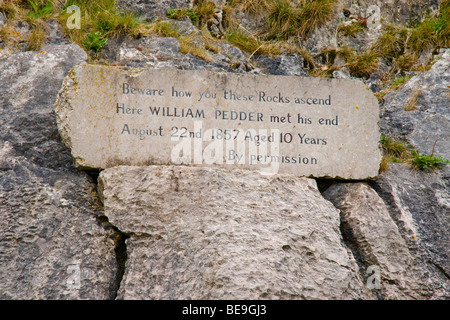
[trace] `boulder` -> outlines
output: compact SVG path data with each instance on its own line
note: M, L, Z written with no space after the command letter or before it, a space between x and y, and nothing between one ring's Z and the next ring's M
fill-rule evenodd
M372 297L360 278L355 260L343 244L339 229L339 212L327 201L323 199L314 180L289 176L266 177L252 171L170 166L129 167L121 166L102 170L99 179L99 190L108 220L129 236L127 243L128 258L123 279L118 294L118 299L356 299Z
M413 240L419 237L416 229L410 231L412 235L411 239L405 239L390 214L389 208L378 194L366 183L343 183L333 185L324 193L324 197L332 202L341 211L341 229L346 241L352 249L358 259L362 274L369 278L367 271L370 266L378 268L380 275L380 281L377 287L372 288L380 299L428 299L432 296L442 298L443 292L437 289L438 285L445 285L444 279L434 276L430 278L427 268L423 268L419 260L414 258L407 244L407 240Z
M84 51L76 45L50 45L37 52L16 53L0 60L0 147L0 275L0 299L109 299L115 297L118 268L115 252L115 231L108 225L102 226L103 217L95 193L95 185L88 175L73 169L70 153L60 142L53 110L55 100L64 78L75 64L85 61L87 57Z
M418 171L399 163L391 163L387 172L382 173L376 181L372 183L372 187L377 191L388 207L392 218L396 223L411 252L414 253L417 266L421 268L422 272L428 279L431 287L430 291L435 298L450 297L450 259L448 250L450 243L448 235L450 231L450 222L449 218L450 206L450 197L448 191L450 187L450 169L448 165L441 170L424 172Z

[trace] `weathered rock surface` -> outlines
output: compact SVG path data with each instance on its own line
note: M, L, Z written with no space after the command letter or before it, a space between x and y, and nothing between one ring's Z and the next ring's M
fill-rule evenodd
M158 18L164 18L166 13L169 9L184 8L189 8L193 1L191 0L116 0L117 6L123 10L129 12L134 12L146 20L154 20Z
M373 182L348 184L336 182L324 195L340 209L340 213L318 193L313 180L291 177L262 177L254 172L168 167L119 167L102 172L102 185L106 211L113 224L106 222L92 179L84 173L73 169L71 154L60 142L53 113L53 105L64 78L72 67L88 58L79 47L69 44L56 20L49 19L46 24L48 46L36 52L26 52L32 25L24 21L8 22L4 13L0 11L0 28L5 25L15 37L7 44L0 39L0 299L109 299L117 296L122 299L153 298L178 298L351 299L450 299L449 233L450 223L450 165L434 172L417 172L401 164L393 164ZM436 141L435 153L450 160L449 131L449 55L448 50L431 69L413 78L397 91L386 95L380 126L384 134L405 139L422 153L430 154ZM303 76L303 58L297 55L285 55L273 58L247 53L226 42L215 43L220 50L209 51L199 35L194 41L212 57L209 62L183 52L176 38L143 37L138 39L111 39L100 55L114 65L149 68L170 67L180 69L274 74ZM347 45L362 53L376 40L379 32L365 29L354 36L343 36L336 30L341 24L364 19L370 5L379 5L383 22L405 25L419 21L427 11L433 12L437 7L437 0L418 1L340 0L332 19L303 42L313 55L328 46ZM165 18L168 8L189 7L196 1L181 0L164 1L118 0L123 9L134 10L146 19ZM253 16L241 11L233 17L252 34L256 34L265 24L265 15ZM121 280L122 258L116 252L120 234L112 224L122 228L129 235L125 277ZM367 291L369 265L379 265L381 273L381 289ZM197 34L199 29L187 20L173 21L183 36ZM366 82L373 91L381 90L380 75L373 74ZM416 96L416 110L406 112L403 107ZM344 68L335 72L335 78L350 78L349 71ZM431 51L420 58L424 64ZM222 6L226 1L216 0L216 6Z
M371 296L361 281L354 259L343 244L339 229L339 212L320 195L314 180L289 176L265 177L250 171L230 171L218 169L167 166L131 167L122 166L103 170L99 178L99 187L109 221L131 237L127 241L128 259L118 298L123 299L356 299Z
M450 159L450 101L449 97L450 91L449 87L450 83L450 50L446 50L438 61L434 64L430 70L412 78L396 91L389 93L385 96L385 102L382 108L381 120L380 124L382 132L386 135L393 137L398 137L404 139L415 148L425 154L432 154L435 141L436 145L434 150L435 154ZM404 106L411 104L416 106L415 110L406 111Z
M424 273L425 270L419 259L415 259L395 222L389 212L389 208L376 192L367 183L343 183L334 185L324 192L324 197L332 202L341 212L341 231L358 259L363 276L369 266L377 266L380 271L381 279L380 286L376 292L377 296L384 299L416 299L443 298L448 291L448 282L445 278L434 273ZM416 242L417 237L420 237L416 230L409 230L412 236L409 241ZM410 215L407 220L414 223Z
M443 296L450 297L450 259L449 254L450 242L448 237L450 230L450 186L450 169L447 165L441 170L434 172L419 172L401 164L391 164L388 171L380 175L376 182L372 183L373 188L378 192L388 206L391 216L396 223L411 252L415 254L417 264L421 267L422 271L434 284L435 292L442 286ZM436 292L436 296L441 295Z
M70 154L59 141L53 109L55 99L64 78L73 66L87 58L83 50L75 45L52 46L43 47L42 52L28 52L13 54L0 61L0 251L0 299L105 299L114 298L117 269L116 257L114 251L113 230L106 230L100 223L95 194L95 186L87 175L74 170Z
M303 71L304 58L297 54L292 55L282 55L278 57L274 58L262 55L257 56L255 59L259 67L261 67L265 74L281 75L296 76L309 76Z
M167 67L185 70L207 70L221 72L227 72L261 74L262 72L252 62L248 61L249 55L243 52L238 48L226 42L217 42L218 53L206 50L204 41L198 38L200 47L211 57L211 61L208 62L189 53L185 54L181 52L181 46L178 39L171 37L155 37L151 36L133 40L110 40L102 54L103 57L112 64L129 67L152 68L162 68ZM297 70L299 66L291 66Z

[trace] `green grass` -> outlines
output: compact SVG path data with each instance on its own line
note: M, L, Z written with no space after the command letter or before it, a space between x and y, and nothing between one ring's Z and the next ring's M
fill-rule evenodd
M9 23L16 21L23 20L29 23L32 27L32 31L29 39L24 39L30 42L28 46L29 50L37 50L45 42L46 34L43 25L48 18L56 18L63 28L66 36L73 42L83 47L89 51L98 52L104 45L103 39L120 36L128 36L135 37L139 35L141 31L142 25L136 16L130 13L121 13L116 9L114 0L71 0L67 1L51 0L9 0L2 2L1 7L2 11L6 13ZM81 11L81 29L68 29L66 25L67 20L72 14L67 13L66 8L72 5L77 5Z
M51 1L41 2L43 1L35 0L27 0L30 5L32 9L28 14L32 19L45 19L51 16L53 12L53 5Z
M385 26L382 34L375 43L372 49L376 52L378 56L383 58L390 62L395 69L394 73L405 70L409 70L417 66L418 59L423 52L431 48L448 47L450 44L450 0L443 0L440 5L440 10L438 14L433 16L429 15L422 22L411 28L389 25Z
M282 53L283 43L281 42L277 42L263 41L254 36L249 34L245 32L239 28L229 29L225 34L224 39L230 43L247 52L254 54L264 54L272 57L280 55Z
M450 164L450 161L440 156L435 156L434 154L428 155L423 155L422 153L418 153L415 151L413 151L412 154L413 157L412 162L414 166L420 170L425 170L430 169L434 170L442 167L442 164Z
M387 170L388 164L390 162L394 162L403 163L419 170L436 169L442 168L442 164L450 164L450 161L440 156L435 156L433 147L433 153L429 155L424 155L423 153L419 153L405 142L392 139L382 135L381 142L383 153L383 158L380 170L382 172Z
M397 89L413 77L409 75L405 75L407 76L396 78L392 83L390 87L391 90L395 90Z
M66 35L71 41L78 44L88 50L92 50L97 53L103 46L104 39L121 36L126 36L137 37L142 31L142 24L134 14L130 13L121 13L116 9L114 0L101 0L97 1L91 0L69 0L59 13L58 20L63 27ZM72 5L76 5L80 7L81 13L81 29L68 29L65 24L70 14L66 14L66 8Z
M166 14L166 16L170 19L174 19L178 20L187 17L190 19L193 24L195 24L198 22L199 18L195 10L191 9L170 9Z
M338 27L338 32L340 32L345 36L349 36L356 37L356 34L359 32L363 31L364 27L362 23L360 22L353 22L353 23L345 25L343 24Z
M107 44L108 40L100 31L91 31L87 36L84 41L84 46L89 50L91 50L97 53L98 52Z
M181 35L179 30L178 29L172 22L168 21L157 21L157 22L151 24L151 25L147 26L147 30L148 34L150 34L154 33L160 36L165 37L170 37L179 38Z

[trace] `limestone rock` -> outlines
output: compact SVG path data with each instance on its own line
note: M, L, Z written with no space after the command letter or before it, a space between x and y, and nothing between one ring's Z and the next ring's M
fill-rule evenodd
M263 69L266 74L280 75L299 76L308 76L303 69L303 57L297 54L291 55L282 55L276 58L272 58L263 55L257 56L256 61L259 66Z
M386 135L406 139L413 147L426 154L432 154L434 144L437 140L434 153L450 160L450 101L449 96L450 74L450 50L446 50L441 57L432 67L429 71L424 72L408 81L399 89L385 96L385 102L382 109L381 120L381 130ZM405 106L409 104L415 105L415 109L409 111L405 110Z
M123 10L129 12L134 12L146 20L154 20L158 18L165 18L165 15L169 9L185 8L189 8L192 4L192 0L144 0L116 0L117 6Z
M169 166L129 167L121 166L103 170L99 178L99 189L109 221L131 237L127 241L128 258L125 272L118 295L118 299L356 299L371 296L359 278L355 261L343 245L339 229L339 213L330 203L321 197L314 180L287 176L267 177L251 171L230 171L219 169Z
M428 289L425 283L426 279L421 279L423 270L417 268L414 258L410 253L406 242L393 219L391 218L388 208L376 192L365 183L347 183L334 185L325 191L324 197L332 202L341 212L341 228L359 259L362 274L364 274L371 265L379 267L381 281L377 293L379 297L386 299L423 299L429 297Z
M380 175L376 182L372 184L388 206L392 217L396 223L411 252L415 254L417 263L425 276L429 279L434 297L450 297L450 283L449 279L450 269L450 262L449 251L450 243L448 235L450 231L450 198L448 190L450 189L450 168L446 167L435 172L418 172L404 165L392 163L387 171Z
M13 54L0 60L0 248L0 299L103 299L114 298L117 269L112 230L106 230L101 224L94 193L95 187L88 175L74 170L70 154L59 140L53 108L56 96L64 78L73 66L87 58L83 50L75 45L54 45L45 47L39 52L28 52Z
M211 61L208 62L189 53L183 55L178 39L170 37L144 37L136 40L120 39L122 40L112 39L108 43L101 55L112 64L116 64L121 66L145 68L175 68L185 70L207 70L220 72L247 73L260 74L260 70L248 61L249 54L244 53L238 48L226 42L217 42L218 53L206 50L204 41L201 37L197 37L199 47L203 49L211 57Z

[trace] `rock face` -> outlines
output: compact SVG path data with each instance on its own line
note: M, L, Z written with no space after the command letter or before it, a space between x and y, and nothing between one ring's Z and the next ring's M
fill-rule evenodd
M0 299L104 299L113 298L117 267L112 230L107 230L100 224L98 206L95 195L95 186L87 175L74 170L70 155L59 141L53 109L53 105L62 81L72 67L88 58L82 49L75 45L52 45L44 48L42 52L29 52L13 54L0 61L0 171Z
M124 299L352 299L370 296L359 278L355 262L343 244L339 229L339 213L332 205L321 197L314 180L289 176L265 177L251 171L229 171L216 169L169 166L131 167L122 166L104 170L99 177L99 187L109 221L131 237L127 241L128 258L118 297Z
M370 266L377 266L380 271L380 283L379 290L375 291L379 298L390 299L423 299L432 297L439 298L445 296L445 288L447 284L444 278L432 271L424 274L424 269L419 258L415 259L407 245L407 241L416 246L421 245L415 240L420 237L416 230L416 226L412 217L404 217L414 224L408 231L412 234L410 238L405 240L400 232L399 228L390 215L388 206L370 186L364 183L349 183L345 184L337 184L331 187L324 193L324 197L332 202L341 212L341 229L356 256L361 267L366 269ZM445 230L441 230L440 234L445 237ZM443 246L447 245L444 241Z
M94 174L74 169L72 156L60 141L53 109L61 84L73 66L86 60L87 56L78 46L69 44L57 22L51 19L46 21L47 46L36 52L25 52L33 25L25 21L13 21L0 10L0 28L14 36L9 44L0 38L0 299L238 299L450 299L449 233L450 191L450 165L435 171L418 172L402 164L393 164L374 181L363 183L333 181L333 186L320 195L314 180L284 175L265 178L256 172L184 167L114 167L101 172L99 186L104 205L100 201ZM273 58L245 52L224 41L214 42L218 50L211 50L199 34L193 41L209 54L207 61L182 51L179 40L173 38L143 37L136 39L111 39L99 56L118 66L264 74L304 75L302 65L308 59L296 54ZM449 131L449 54L447 50L430 70L415 76L396 91L386 95L380 122L383 134L404 139L420 152L430 154L436 140L435 153L450 160ZM354 38L336 32L340 25L363 17L371 5L379 5L383 22L405 25L420 20L427 11L432 13L437 7L437 1L379 0L340 0L337 4L333 19L311 34L303 43L313 55L328 46L349 45L363 53L379 35L379 31L363 30ZM197 1L118 0L123 9L136 10L148 19L164 18L168 8L189 7ZM252 35L265 25L265 15L255 17L238 11L235 18ZM192 36L200 31L187 20L173 21L183 36ZM382 89L380 76L388 66L382 62L379 75L374 74L366 82L375 92ZM334 70L335 78L351 78L347 69ZM338 57L334 65L342 65L346 62ZM331 183L320 181L321 191ZM216 6L224 6L226 1L216 0ZM410 101L413 111L403 110Z
M450 50L446 50L429 71L424 72L419 75L412 78L408 81L399 89L386 95L381 117L381 129L383 133L389 136L398 137L405 140L414 147L425 154L432 154L435 141L436 143L434 150L435 154L450 159L450 103L449 95L450 75ZM404 108L410 104L413 108Z
M168 10L172 8L189 8L193 1L191 0L117 0L116 2L118 7L125 11L134 12L139 15L146 20L154 20L158 18L164 18Z
M418 172L401 164L391 164L389 170L381 175L372 185L388 206L390 214L397 225L410 250L416 257L417 265L421 267L422 272L432 281L435 292L442 289L443 293L437 295L449 296L450 288L449 276L450 272L449 251L450 244L448 235L450 230L449 224L450 200L449 192L450 184L450 169L447 165L442 171L432 172Z

